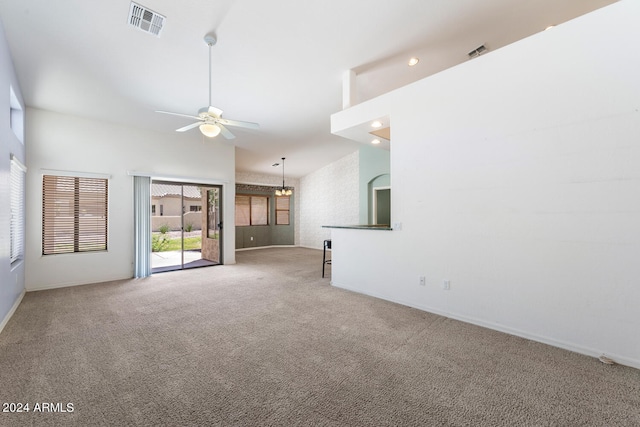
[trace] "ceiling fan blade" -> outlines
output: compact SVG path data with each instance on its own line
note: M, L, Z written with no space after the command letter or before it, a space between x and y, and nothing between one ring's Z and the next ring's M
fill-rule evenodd
M175 130L178 132L183 132L194 128L202 124L204 122L200 121L199 122L193 123L191 124Z
M179 113L170 112L164 111L156 110L157 113L161 113L166 114L178 116L190 118L198 120L202 119L201 118L196 116L183 114Z
M219 122L218 121L217 125L221 130L221 134L227 139L234 139L235 137L226 127Z
M226 128L225 125L252 129L258 129L260 124L256 123L240 121L236 120L222 119L223 110L211 105L211 48L216 42L216 36L209 34L203 39L209 48L209 106L198 109L197 116L158 110L155 112L171 115L194 119L198 121L175 130L178 132L184 132L199 126L206 125L200 128L204 136L213 136L217 135L217 130L212 126L218 126L223 137L227 139L234 139L235 135Z
M217 108L212 106L209 106L208 109L208 113L215 116L219 118L222 115L223 111L223 110Z
M259 124L257 123L241 121L227 119L219 118L218 122L225 125L239 127L254 129L258 129L259 128Z

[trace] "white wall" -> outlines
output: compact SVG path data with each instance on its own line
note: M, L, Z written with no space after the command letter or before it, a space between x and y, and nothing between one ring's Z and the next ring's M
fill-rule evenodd
M640 285L640 218L640 56L630 46L640 38L640 1L625 0L333 116L333 132L339 132L349 121L356 125L380 114L381 105L385 105L393 123L391 165L393 222L403 222L401 231L333 230L333 284L595 356L605 354L621 363L640 368ZM449 292L440 288L444 280L452 281ZM419 286L419 276L426 276L426 286Z
M146 172L159 177L171 176L200 179L205 183L215 180L226 181L223 187L225 206L233 206L235 195L235 156L234 147L215 140L202 141L200 133L158 133L35 109L27 109L27 130L29 170L27 176L27 238L26 289L32 290L105 281L133 277L133 178L126 173L130 171ZM109 222L108 251L87 253L41 256L42 169L109 174ZM224 263L229 264L235 263L235 240L232 226L224 229ZM233 224L233 209L225 209L224 223Z
M282 175L277 176L245 172L236 172L236 183L243 184L257 185L274 186L282 186ZM294 221L294 245L300 245L300 201L299 203L300 180L291 178L285 176L285 187L293 187Z
M11 128L10 121L10 87L12 87L19 103L24 106L23 100L13 66L13 63L6 40L1 21L0 23L0 107L3 111L0 115L0 331L1 331L24 292L24 261L19 261L11 265L10 259L10 222L11 218L10 201L10 154L15 155L23 164L27 163L25 157L25 146L18 138Z
M359 224L359 152L357 151L300 179L300 196L301 216L300 245L313 248L322 248L324 240L330 238L330 230L321 227L327 225Z

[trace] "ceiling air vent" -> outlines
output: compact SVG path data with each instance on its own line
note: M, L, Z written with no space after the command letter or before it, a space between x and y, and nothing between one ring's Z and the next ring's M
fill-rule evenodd
M474 49L468 53L469 58L472 59L477 57L486 52L487 48L483 45L482 45Z
M154 35L160 38L160 34L164 25L165 17L142 6L133 2L132 2L130 7L129 18L129 24L143 31Z

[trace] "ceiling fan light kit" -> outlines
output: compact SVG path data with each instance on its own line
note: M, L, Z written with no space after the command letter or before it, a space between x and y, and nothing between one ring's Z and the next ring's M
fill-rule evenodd
M217 43L216 36L209 34L204 37L205 42L209 48L209 106L198 109L198 116L165 111L157 111L155 112L194 119L199 121L175 130L178 132L183 132L198 127L201 133L206 137L213 138L221 134L227 139L234 139L235 135L228 130L226 126L240 127L252 129L258 129L260 125L256 123L225 119L222 118L222 110L211 105L211 85L212 81L211 64L211 47Z
M220 127L219 127L214 124L204 123L199 126L201 133L205 136L213 138L220 134L221 130Z

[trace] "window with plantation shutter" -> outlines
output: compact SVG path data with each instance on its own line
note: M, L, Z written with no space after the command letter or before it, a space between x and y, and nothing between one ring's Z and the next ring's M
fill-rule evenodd
M290 196L277 196L276 199L276 225L290 225Z
M25 191L25 183L26 167L12 155L10 167L10 210L11 214L10 221L10 262L13 263L24 258L24 223L25 207L24 203Z
M263 225L268 225L268 219L269 215L268 206L268 196L236 195L235 206L235 225L238 226Z
M43 255L107 250L108 200L108 179L67 176L43 175L43 212L42 251Z

